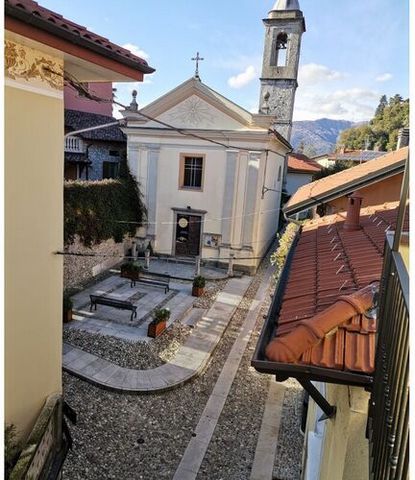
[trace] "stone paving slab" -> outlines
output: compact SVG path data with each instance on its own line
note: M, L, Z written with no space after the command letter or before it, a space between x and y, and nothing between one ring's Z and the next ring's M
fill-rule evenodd
M264 300L267 293L271 276L273 271L273 267L269 267L266 272L258 289L254 300L251 304L238 336L229 354L197 425L195 429L196 436L191 438L172 480L181 480L184 478L191 480L196 480L198 472L207 451L216 426L225 404L240 363L259 314L261 305Z
M142 393L168 390L179 386L202 372L206 366L216 346L219 342L228 324L251 282L253 277L231 278L222 292L203 318L198 323L185 343L179 350L171 362L150 370L134 370L121 367L97 356L85 352L78 348L69 346L64 344L65 352L63 359L63 366L64 370L92 383L112 390L130 393Z
M149 269L147 270L149 273L164 274L171 275L169 277L184 280L192 280L195 276L195 264L193 260L189 260L188 262L182 262L173 258L171 259L151 259ZM223 269L205 266L201 266L201 275L205 277L208 280L219 280L228 278L227 271ZM144 267L144 259L139 259L139 261Z

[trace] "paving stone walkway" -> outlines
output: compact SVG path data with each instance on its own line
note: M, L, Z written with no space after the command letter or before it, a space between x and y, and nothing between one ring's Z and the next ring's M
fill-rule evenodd
M151 259L148 271L151 273L164 274L170 275L172 278L186 280L192 280L195 276L195 263L192 261L179 261L178 259L171 257L173 258L157 259ZM205 277L208 280L219 280L228 278L227 270L208 266L201 265L201 275ZM140 258L138 260L144 267L144 259Z
M154 369L148 370L139 370L123 368L95 355L86 352L64 343L63 360L63 366L64 370L83 379L107 389L129 393L142 393L168 390L179 386L202 372L206 366L215 348L223 334L233 314L238 306L251 282L253 277L231 278L207 313L197 322L196 326L185 343L170 362Z
M265 273L262 281L252 302L244 322L241 327L240 332L223 367L218 379L197 425L194 431L195 435L190 441L186 449L179 465L173 477L173 480L195 480L207 451L214 432L225 404L233 382L239 367L241 360L249 341L251 333L256 323L263 302L267 294L271 277L274 269L271 265Z

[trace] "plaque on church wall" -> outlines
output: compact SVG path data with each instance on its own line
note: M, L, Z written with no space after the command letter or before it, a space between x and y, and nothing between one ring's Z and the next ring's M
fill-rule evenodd
M221 241L222 235L218 234L213 234L207 233L205 234L204 235L204 241L203 243L205 247L218 248L221 243Z

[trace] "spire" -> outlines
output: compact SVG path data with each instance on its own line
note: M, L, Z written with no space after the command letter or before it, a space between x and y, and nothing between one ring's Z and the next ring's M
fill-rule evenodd
M299 1L297 0L277 0L272 10L272 11L279 10L300 10Z

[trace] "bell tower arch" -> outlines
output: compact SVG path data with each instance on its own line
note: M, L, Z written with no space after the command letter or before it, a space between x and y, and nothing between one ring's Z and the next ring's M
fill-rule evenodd
M263 21L265 26L265 36L261 82L259 109L259 114L275 115L274 128L289 141L291 133L295 94L298 85L297 81L301 46L301 38L306 29L304 16L300 9L298 0L278 0L268 15Z

